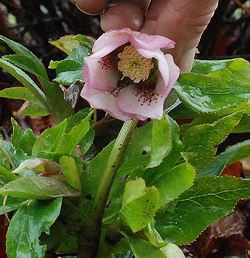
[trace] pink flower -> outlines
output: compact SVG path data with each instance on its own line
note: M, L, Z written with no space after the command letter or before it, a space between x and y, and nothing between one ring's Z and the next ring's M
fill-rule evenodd
M174 63L172 56L169 54L164 55L160 48L170 49L174 47L174 42L165 37L157 35L148 35L143 33L132 31L128 28L117 30L112 30L105 33L95 42L92 55L85 58L85 63L83 71L83 78L85 85L80 95L89 102L92 108L104 110L116 118L124 121L136 118L140 120L144 120L148 118L155 119L161 119L163 115L163 105L166 98L179 76L179 69Z

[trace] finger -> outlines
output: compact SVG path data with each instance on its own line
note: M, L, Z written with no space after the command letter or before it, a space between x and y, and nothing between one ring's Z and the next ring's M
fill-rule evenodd
M145 14L147 11L150 0L135 0L125 1L117 0L112 2L109 6L104 12L101 17L101 26L104 31L106 31L112 29L120 29L126 27L128 27L136 31L140 30L143 24L144 20Z
M194 54L194 50L200 40L202 34L210 20L216 8L217 8L218 0L184 0L180 1L170 0L154 0L152 3L142 30L149 33L163 35L175 41L177 46L169 52L174 56L175 61L180 68L186 71L187 64L186 61L191 59Z
M92 14L93 15L101 13L104 9L106 9L109 3L109 0L70 0L75 4L76 4L79 9L84 12L88 14Z

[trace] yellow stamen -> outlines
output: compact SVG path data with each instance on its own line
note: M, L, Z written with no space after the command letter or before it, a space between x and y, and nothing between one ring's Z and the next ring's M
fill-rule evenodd
M118 54L118 58L121 60L118 62L118 69L122 72L123 76L124 77L128 77L136 83L139 83L140 81L144 81L148 79L150 72L150 71L154 66L153 61L152 63L152 58L146 58L139 54L133 45L129 45L131 46L126 46L122 52Z

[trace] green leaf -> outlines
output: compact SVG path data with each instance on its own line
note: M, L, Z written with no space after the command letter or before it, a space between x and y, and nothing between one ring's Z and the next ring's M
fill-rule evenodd
M0 174L5 178L9 180L14 180L18 178L17 176L10 171L5 168L6 167L0 166Z
M249 110L250 84L237 80L221 78L216 78L209 76L189 73L181 75L178 81L175 85L174 88L183 104L196 112L201 113L215 113L218 115L224 115L232 113L241 110L246 109L246 114Z
M60 83L65 85L69 85L73 83L74 81L78 80L82 81L83 80L82 76L84 63L83 62L81 63L77 61L73 60L62 60L57 66L57 75L55 79L54 80L55 82Z
M13 198L12 197L8 197L4 205L4 197L0 195L0 212L1 216L5 212L7 213L15 210L21 207L22 205L27 204L27 203L29 200Z
M179 165L173 167L169 169L168 166L168 160L167 158L160 166L152 169L146 170L143 176L148 186L155 186L158 190L160 194L160 206L162 206L177 198L183 192L193 185L193 181L196 174L194 168L190 164L186 162Z
M74 110L68 102L64 99L64 95L62 90L58 84L47 81L42 78L40 78L45 94L46 95L49 108L49 111L53 119L55 124L57 124L61 123L64 119L69 117L75 114Z
M32 155L32 149L34 144L36 140L36 138L34 135L34 134L30 128L26 129L23 133L23 131L16 121L13 119L12 118L13 131L13 135L12 133L11 140L13 145L16 149L20 149L22 150L30 156Z
M193 65L192 69L192 73L202 74L207 75L208 73L224 69L225 68L232 64L237 59L221 60L201 60L195 59Z
M227 176L222 177L203 177L196 180L195 179L194 186L189 189L181 195L177 201L176 207L173 212L166 212L165 214L158 217L156 227L163 239L166 241L174 243L178 245L191 243L198 237L201 232L205 230L208 225L232 212L238 200L250 198L250 181Z
M22 87L13 87L11 88L7 88L1 91L0 92L0 97L15 99L21 99L26 100L30 102L36 103L41 105L41 103L38 99L28 88Z
M220 154L197 175L196 178L207 176L219 176L222 172L224 168L235 162L245 158L249 157L250 149L250 140L246 140L246 141L236 144L231 147L230 147Z
M49 115L49 113L47 109L42 106L32 103L31 103L23 110L22 110L20 114L26 116L45 116Z
M66 119L65 121L58 125L51 128L45 130L36 141L34 144L33 148L32 153L34 156L38 154L39 152L44 151L50 152L54 152L58 146L58 145L61 140L61 138L64 133L66 129L67 123Z
M0 157L2 165L9 170L11 166L11 168L14 169L19 166L20 163L29 158L25 152L21 149L20 148L16 148L9 142L0 140Z
M164 157L170 152L172 147L171 134L171 129L168 122L164 119L160 120L154 120L144 126L139 128L134 131L129 144L127 148L121 161L120 166L117 173L116 180L117 180L126 175L131 173L132 170L139 167L153 167L159 165ZM140 141L137 140L140 139Z
M48 104L45 95L32 79L24 72L16 66L3 59L0 59L0 66L3 68L12 75L18 80L25 86L29 89L31 93L35 95L43 105L49 110Z
M146 227L150 221L154 216L158 208L159 194L158 190L154 186L150 187L146 187L146 185L143 179L138 179L135 181L130 181L126 184L125 189L122 200L122 207L119 215L123 223L130 228L133 232L137 232Z
M148 241L142 239L137 236L133 235L125 235L128 241L133 253L135 257L136 258L146 258L144 257L151 258L166 258L166 257L160 249L154 246Z
M58 174L61 172L61 168L60 165L55 162L51 160L40 158L35 158L31 159L28 159L21 163L17 169L13 170L13 173L17 173L18 174L26 170L32 170L36 172L43 172L49 174Z
M85 45L90 51L92 48L94 43L94 39L90 37L88 37L81 35L73 36L75 35L68 35L63 37L56 41L51 41L50 43L63 51L67 54L69 55L72 53L73 49L78 47L80 44Z
M233 133L246 133L250 132L250 116L247 114L243 114L242 118L239 124L233 129Z
M6 56L3 56L3 60L4 59L24 70L39 77L43 77L45 80L49 80L46 70L45 70L43 65L40 65L41 63L38 59L35 61L26 56L20 55L10 55ZM39 62L39 64L36 63Z
M216 146L222 142L228 135L232 130L234 126L238 124L241 118L241 112L237 113L234 113L230 115L226 116L211 124L204 124L196 125L190 128L183 136L182 140L184 147L183 155L188 161L190 163L196 168L197 174L209 163L210 163L216 152Z
M80 197L81 193L66 183L63 176L52 176L48 177L36 176L29 176L25 177L21 177L9 183L0 189L0 194L4 196L10 196L15 198L36 199L43 200L60 197Z
M220 70L211 72L207 75L209 76L221 78L237 80L237 81L249 84L250 77L249 73L250 69L250 63L242 58L240 58L235 60L231 64L230 62L228 66Z
M45 203L44 202L32 201L20 207L13 217L9 226L7 234L7 249L8 257L13 258L20 258L24 257L31 258L42 258L45 254L46 246L41 246L39 243L39 237L43 231L44 232L49 235L49 228L55 221L59 215L61 207L62 200L63 199L59 198L52 201Z
M76 157L76 148L82 138L85 136L89 129L90 128L89 123L89 117L87 117L79 123L79 124L72 128L70 132L66 134L63 134L58 145L56 149L56 152L68 155L75 155Z
M91 54L88 48L86 48L86 46L81 45L73 49L72 54L70 55L65 59L58 63L56 68L57 76L54 80L55 81L62 84L69 85L73 83L73 82L77 80L81 80L82 82L82 75L84 63L84 57L88 56Z
M60 160L60 164L62 171L65 176L66 182L73 187L78 190L81 191L81 184L76 164L74 158L66 156L62 156Z
M31 52L26 48L20 44L13 41L3 36L0 36L0 40L1 39L11 48L18 54L21 56L24 56L26 61L29 59L28 63L30 67L31 68L35 70L40 76L47 80L48 80L48 78L47 73L45 68L38 58ZM23 63L23 62L24 61L20 62ZM14 58L15 60L15 57ZM25 65L25 62L24 63Z

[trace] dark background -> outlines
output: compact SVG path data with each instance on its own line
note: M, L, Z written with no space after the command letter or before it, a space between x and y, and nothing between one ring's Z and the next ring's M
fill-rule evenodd
M70 34L74 35L79 34L89 35L96 38L102 34L99 24L99 16L90 16L83 13L73 4L68 0L0 0L0 34L22 44L34 53L44 64L46 68L51 60L60 60L66 57L64 53L53 46L48 42ZM196 57L202 59L225 59L237 57L242 57L250 61L250 0L220 0L218 9L202 37L199 47L200 52ZM238 204L233 214L215 223L205 231L197 241L191 245L183 247L186 257L191 258L243 258L250 257L248 251L250 248L249 244L250 236L250 205L248 201L243 201ZM10 121L11 116L15 117L23 128L30 127L38 134L51 125L49 117L24 117L19 115L18 110L24 102L17 100L9 100L0 98L0 130L3 137L8 140L12 131L12 127ZM11 75L0 69L0 90L12 86L18 85L18 83ZM6 257L5 250L4 236L6 231L4 224L4 217L0 217L0 257ZM233 167L230 172L225 172L238 176L242 176L241 164L235 164L239 167ZM0 42L0 56L11 53L5 44ZM48 69L48 72L51 79L55 78L55 71ZM231 141L236 138L231 136ZM248 5L243 6L246 2Z

